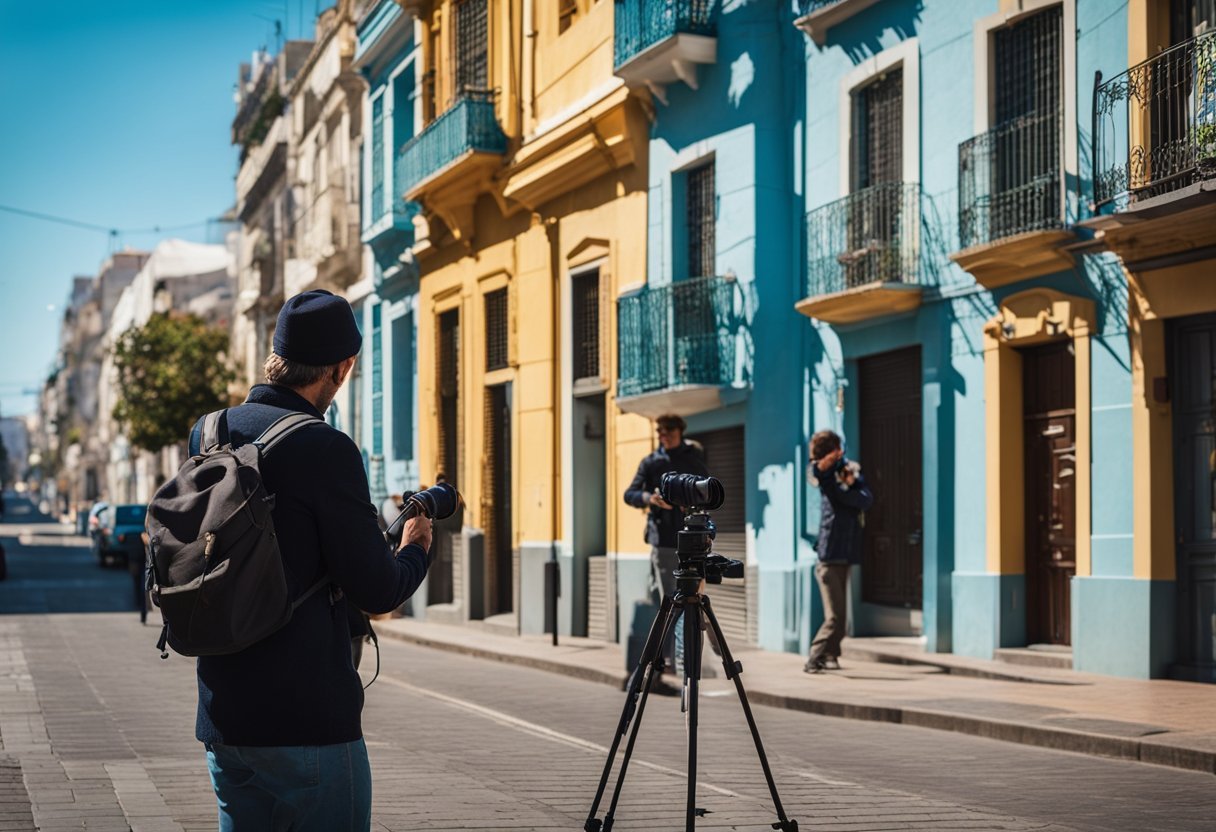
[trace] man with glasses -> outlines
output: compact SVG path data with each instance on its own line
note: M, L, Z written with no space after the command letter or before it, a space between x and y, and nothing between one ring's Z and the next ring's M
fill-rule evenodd
M661 479L668 472L708 476L701 445L684 439L686 423L679 415L667 414L656 418L656 430L659 447L640 462L636 475L623 496L628 505L648 510L646 541L651 545L651 565L650 586L651 600L657 610L663 596L674 593L675 585L673 573L678 563L676 552L677 534L684 524L681 511L664 501L658 492ZM677 652L675 645L679 629L678 625L664 644L664 655L670 669L677 670L675 659Z

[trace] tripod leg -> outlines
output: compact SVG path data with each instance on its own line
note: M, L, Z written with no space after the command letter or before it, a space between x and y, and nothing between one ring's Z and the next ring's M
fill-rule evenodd
M684 608L684 688L687 711L687 787L686 810L686 832L691 832L695 829L696 807L698 706L698 689L701 672L702 650L702 609L694 600Z
M648 698L652 679L658 673L663 661L661 646L675 619L675 608L671 597L665 597L646 640L638 665L631 676L621 717L611 745L594 800L584 827L587 832L607 831L611 829L615 811L623 785L625 775ZM609 808L602 825L595 817L604 794L620 742L628 730L629 737Z
M720 648L724 667L727 677L733 681L743 709L748 725L779 820L778 824L772 825L783 832L797 832L798 828L797 821L788 819L781 803L757 726L754 719L740 676L742 672L742 664L734 660L715 614L708 596L702 596L701 603L703 612L709 623Z

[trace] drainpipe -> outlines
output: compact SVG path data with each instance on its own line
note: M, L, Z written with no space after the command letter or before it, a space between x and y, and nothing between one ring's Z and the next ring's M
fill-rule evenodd
M560 394L561 386L561 336L560 291L561 281L560 228L556 217L544 218L545 230L549 244L550 271L552 276L551 308L550 319L553 323L551 348L553 357L551 376L553 399L554 438L557 444L556 451L553 455L553 498L551 502L551 519L553 534L550 563L546 571L546 587L550 592L548 599L553 618L552 644L557 647L559 624L560 566L557 555L563 490L561 471L562 458L561 451L562 401Z

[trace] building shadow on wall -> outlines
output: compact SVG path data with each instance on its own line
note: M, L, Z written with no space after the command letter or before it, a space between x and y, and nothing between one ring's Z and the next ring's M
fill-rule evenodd
M924 7L923 0L890 0L873 6L834 26L827 31L825 41L820 49L841 48L854 63L859 63L888 48L891 44L884 43L881 36L888 31L894 32L902 41L917 35Z

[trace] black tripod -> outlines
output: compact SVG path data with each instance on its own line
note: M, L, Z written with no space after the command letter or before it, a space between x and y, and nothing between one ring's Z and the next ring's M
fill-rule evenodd
M740 676L743 664L734 660L708 597L703 592L704 582L720 583L722 577L742 577L742 563L710 553L713 524L705 513L686 516L684 529L679 532L677 551L679 566L675 571L676 593L663 598L659 612L650 630L638 665L630 677L625 704L584 829L588 832L610 832L652 683L659 673L664 662L663 645L683 611L685 705L687 709L687 767L686 832L693 832L698 811L695 804L697 755L698 687L701 674L703 627L708 623L719 648L726 675L735 685L778 817L771 827L784 832L798 832L798 822L786 817ZM628 731L629 736L608 809L602 821L596 817L603 798L621 740Z

